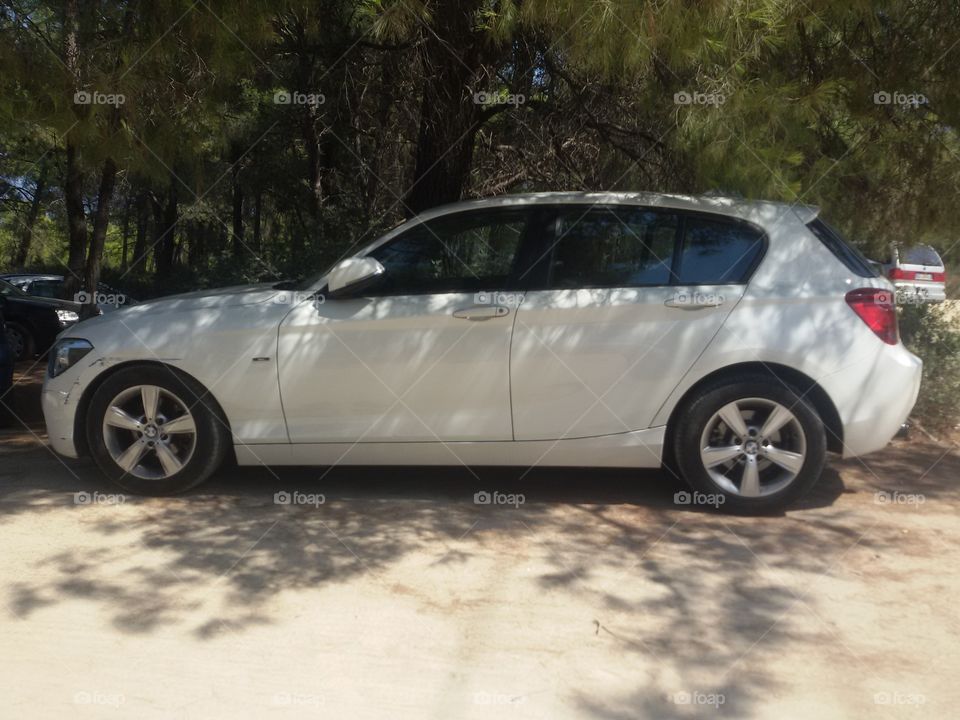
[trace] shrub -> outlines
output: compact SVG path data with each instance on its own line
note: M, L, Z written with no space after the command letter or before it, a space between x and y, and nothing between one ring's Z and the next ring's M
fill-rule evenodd
M904 307L900 320L903 341L910 350L923 359L924 365L920 393L912 415L926 428L937 431L953 429L960 423L960 329L944 310L943 306L920 305Z

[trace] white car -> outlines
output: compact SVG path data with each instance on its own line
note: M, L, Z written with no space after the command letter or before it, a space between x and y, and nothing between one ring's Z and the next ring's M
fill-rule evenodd
M129 491L154 494L180 492L208 478L231 452L240 465L449 465L659 467L680 473L698 493L720 498L726 510L761 513L786 506L811 487L820 476L828 449L850 458L880 449L894 436L915 404L922 365L899 341L892 286L808 207L720 198L641 194L562 194L546 193L464 202L431 210L410 220L324 274L297 285L263 285L185 294L138 305L78 324L62 336L51 355L42 402L51 444L63 456L91 455L107 476Z
M900 303L938 303L946 300L946 274L944 264L939 254L934 248L927 245L917 245L909 247L901 247L893 245L891 262L887 268L887 275L894 285Z

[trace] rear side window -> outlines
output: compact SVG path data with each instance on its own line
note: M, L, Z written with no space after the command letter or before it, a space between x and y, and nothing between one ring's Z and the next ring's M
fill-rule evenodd
M735 284L745 282L763 250L763 235L757 230L745 224L710 220L695 216L688 216L685 221L684 241L679 254L677 271L679 284Z
M878 273L865 257L848 243L839 232L820 218L817 218L810 222L807 226L833 254L839 260L852 272L861 277L868 278L878 277Z
M673 256L679 221L677 214L623 206L625 207L565 208L559 214L556 227L556 238L550 272L550 286L556 288L627 287L671 285Z

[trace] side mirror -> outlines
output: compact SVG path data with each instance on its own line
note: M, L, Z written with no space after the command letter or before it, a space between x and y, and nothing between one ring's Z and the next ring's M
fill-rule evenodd
M385 272L383 265L374 258L366 257L355 257L346 259L336 264L328 275L327 296L331 298L341 297L354 293L373 284L381 278Z

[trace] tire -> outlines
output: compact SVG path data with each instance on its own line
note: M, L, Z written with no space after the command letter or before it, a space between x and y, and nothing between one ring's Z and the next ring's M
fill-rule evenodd
M18 323L8 321L6 324L6 330L9 342L14 359L14 362L18 362L31 359L35 354L35 341L30 331Z
M207 480L221 464L228 451L230 435L225 418L215 400L199 383L171 368L151 365L125 367L108 378L97 388L91 400L86 417L86 436L92 457L107 477L122 488L134 494L153 495L169 495L185 491Z
M767 376L743 375L720 380L707 386L681 410L674 428L673 443L676 464L691 487L705 496L701 501L735 514L765 514L781 511L807 493L822 475L826 457L826 439L824 425L816 411L795 389Z

